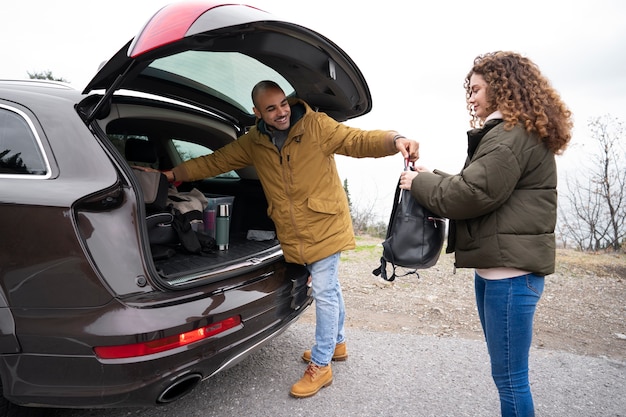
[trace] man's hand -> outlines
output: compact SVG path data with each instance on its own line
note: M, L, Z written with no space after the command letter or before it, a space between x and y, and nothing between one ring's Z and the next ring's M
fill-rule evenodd
M167 179L167 181L171 183L175 183L176 179L175 175L172 170L160 171L156 169L150 167L136 166L132 166L132 168L147 172L159 172L165 175Z
M404 159L407 159L411 162L416 162L419 158L419 144L417 141L409 139L403 136L399 135L395 135L394 144L395 148L400 151Z

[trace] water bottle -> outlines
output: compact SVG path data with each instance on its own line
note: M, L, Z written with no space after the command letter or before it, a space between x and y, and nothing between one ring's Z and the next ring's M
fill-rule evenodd
M203 220L206 234L214 239L216 236L215 232L216 211L214 206L212 209L206 208L203 214Z
M227 250L229 245L230 212L228 204L221 204L217 206L216 221L216 234L215 239L219 250Z

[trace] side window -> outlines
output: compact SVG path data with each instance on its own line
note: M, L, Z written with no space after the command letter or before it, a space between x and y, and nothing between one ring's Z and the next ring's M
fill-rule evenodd
M201 156L211 154L214 152L208 148L198 144L177 139L173 139L172 142L181 159L185 161ZM239 175L234 171L230 171L216 176L219 178L239 178Z
M0 174L36 175L39 176L47 174L48 171L46 162L43 156L39 142L35 132L24 114L16 110L16 111L0 106Z
M117 134L109 133L108 136L111 142L116 148L126 159L131 165L145 166L157 169L159 168L159 162L157 152L154 146L145 135L137 135Z

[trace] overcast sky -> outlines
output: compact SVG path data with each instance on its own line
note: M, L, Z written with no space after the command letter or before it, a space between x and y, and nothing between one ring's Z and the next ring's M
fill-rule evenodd
M562 171L574 169L582 156L579 145L589 138L587 124L590 119L608 114L626 123L626 2L620 0L574 1L530 0L519 2L485 0L481 2L455 1L407 2L403 0L386 0L373 7L361 0L327 0L305 1L281 0L249 0L249 4L315 30L331 39L349 54L364 74L373 96L373 109L368 115L349 121L350 125L367 129L394 129L420 142L421 164L453 173L460 169L464 161L469 117L466 112L463 81L476 55L496 50L511 50L527 56L538 64L575 115L574 146L558 161ZM150 0L109 0L105 2L32 0L27 2L5 1L0 7L0 78L28 78L28 72L52 71L54 76L64 78L80 90L91 79L100 63L110 57L132 38L159 8L174 1ZM386 222L397 178L402 168L402 158L397 156L375 160L338 158L342 180L347 178L353 201L364 208L374 203Z

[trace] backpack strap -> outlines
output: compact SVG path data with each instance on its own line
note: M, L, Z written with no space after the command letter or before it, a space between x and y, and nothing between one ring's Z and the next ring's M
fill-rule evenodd
M397 266L390 261L392 268L392 272L391 276L388 276L386 268L388 262L382 256L380 259L380 266L371 272L376 276L379 276L385 280L390 282L395 280L396 277L402 277L410 275L415 274L418 279L420 278L419 274L416 269L412 269L402 274L397 274Z
M380 276L384 279L388 281L392 281L396 278L394 273L390 278L388 278L386 268L386 263L387 263L383 256L380 259L380 263L381 263L379 267L372 271L372 274L376 276Z

